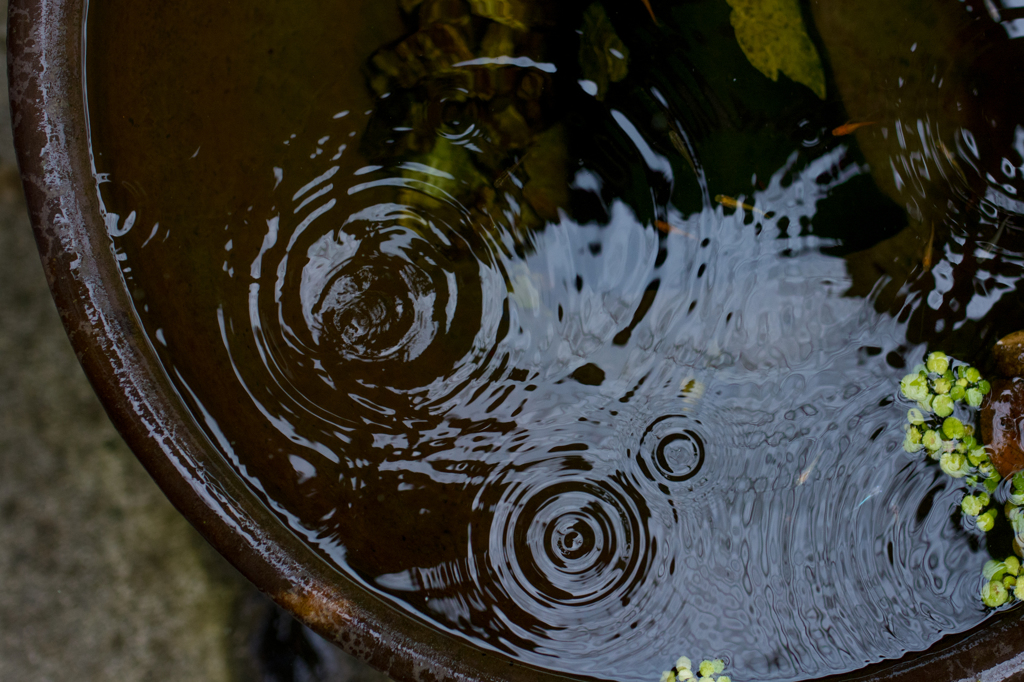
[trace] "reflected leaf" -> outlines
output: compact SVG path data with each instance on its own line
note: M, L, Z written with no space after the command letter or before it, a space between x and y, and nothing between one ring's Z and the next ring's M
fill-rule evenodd
M773 81L777 81L780 71L791 79L808 87L820 98L824 99L826 93L824 72L819 55L806 30L797 0L727 0L732 9L730 20L735 30L738 43L750 63Z

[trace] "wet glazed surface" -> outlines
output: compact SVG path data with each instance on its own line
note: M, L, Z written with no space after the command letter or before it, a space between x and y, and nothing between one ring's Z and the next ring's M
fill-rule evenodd
M983 621L976 575L988 552L952 513L960 498L937 468L900 450L905 407L893 399L900 377L932 346L971 360L1020 318L1020 223L1012 193L1024 150L1003 149L1014 173L989 182L990 148L971 156L965 133L946 132L946 108L906 114L894 96L883 121L851 138L829 135L847 117L836 95L822 102L799 84L769 81L747 64L728 31L728 6L683 4L663 16L664 34L634 7L607 11L630 55L630 73L599 102L576 62L575 31L585 5L567 7L515 65L499 67L513 104L556 155L492 134L508 110L500 97L460 100L439 85L428 154L406 144L399 89L377 100L360 69L377 49L410 34L393 6L293 6L186 8L160 32L147 32L152 19L107 2L90 8L89 93L96 165L112 239L143 324L183 397L220 451L285 523L333 565L438 626L542 668L620 680L652 680L679 655L725 657L735 679L805 679L895 658ZM877 180L886 139L902 148L901 184ZM724 207L715 196L735 197L752 209ZM530 99L538 77L553 94Z

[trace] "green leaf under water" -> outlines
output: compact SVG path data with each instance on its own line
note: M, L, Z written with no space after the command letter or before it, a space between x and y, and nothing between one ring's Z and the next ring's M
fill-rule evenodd
M502 24L519 31L529 30L530 25L530 16L531 3L521 0L468 0L472 13Z
M773 81L777 81L779 70L791 79L808 87L820 98L824 99L826 93L824 72L819 55L805 28L799 5L797 0L726 0L732 8L730 20L735 30L738 43L750 63Z
M596 99L603 100L611 83L620 81L626 77L628 70L629 50L617 34L601 3L592 3L584 13L579 52L579 61L584 78L596 84L597 90L595 94Z

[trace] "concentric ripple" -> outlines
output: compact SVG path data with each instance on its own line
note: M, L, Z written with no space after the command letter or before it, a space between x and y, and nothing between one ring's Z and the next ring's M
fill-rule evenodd
M704 438L699 431L701 424L699 420L690 420L684 415L665 415L654 420L646 429L641 439L639 465L646 475L653 480L659 477L672 482L680 482L690 479L698 474L705 462L705 445Z
M630 53L628 74L597 98L581 75L579 5L570 3L551 27L521 32L479 13L481 3L422 2L403 18L391 3L365 6L397 21L394 37L369 37L378 22L350 21L329 2L305 42L323 57L311 62L250 30L236 44L253 46L253 87L207 90L187 116L165 110L166 86L110 88L135 115L128 137L95 155L115 251L154 347L197 421L258 498L324 561L389 604L481 650L566 677L651 682L681 654L725 658L736 679L790 682L839 675L919 650L986 620L975 581L986 547L955 519L962 492L936 478L937 466L899 449L906 407L892 401L900 378L930 344L972 359L1015 319L1011 293L1021 288L1024 127L1000 120L1005 142L992 148L988 126L955 121L891 81L870 89L922 107L866 107L862 117L793 83L773 84L746 62L721 3L681 3L664 17L683 49L666 62L654 23L607 17ZM355 65L395 39L429 61L440 54L400 36L427 15L489 28L465 50L516 50L513 60L451 58L441 43L443 78L371 91ZM415 60L376 60L391 81L419 79ZM270 25L293 37L290 21L311 14L283 6ZM853 137L829 134L845 115L866 124ZM253 125L280 102L285 120L269 129ZM136 154L136 139L159 130L155 150ZM189 79L214 59L187 56ZM366 32L368 44L337 39L338 31ZM932 89L955 92L940 71ZM152 158L172 160L147 177Z
M360 427L369 418L389 431L407 429L391 417L395 409L380 402L382 390L428 409L488 370L479 360L499 342L498 323L506 304L506 278L483 242L476 238L465 211L458 203L415 190L421 183L396 178L389 170L363 177L345 193L346 204L361 203L365 207L345 214L334 211L343 194L334 187L338 174L328 171L296 192L294 214L271 223L256 261L250 266L256 281L249 291L248 323L261 361L238 363L251 373L245 380L252 386L270 386L276 394L272 402L287 405L305 440L319 443ZM236 345L232 352L244 354L246 343Z
M505 586L531 601L548 608L591 605L626 596L642 576L650 541L640 499L630 499L627 492L608 481L578 481L558 481L533 488L527 485L514 486L499 507L508 515L498 514L491 536L491 556L513 559L495 567Z
M344 269L336 274L313 310L316 323L312 330L322 345L326 345L346 361L376 362L389 360L408 362L420 356L437 337L438 325L434 319L434 304L437 297L430 278L406 262L390 265L387 259L371 259L370 264Z
M500 617L510 634L523 636L542 627L550 641L536 643L542 647L581 652L614 640L629 612L622 607L636 601L652 604L655 612L668 605L667 594L656 595L650 580L652 568L666 562L660 550L666 531L664 510L653 511L651 505L660 506L664 500L644 498L625 473L611 469L604 471L601 462L586 456L552 458L505 470L478 496L473 542L486 546L486 552L472 559L477 588L495 596L495 605L502 610ZM577 641L573 628L585 623L592 638L585 642Z
M468 352L481 326L481 268L467 260L468 245L453 232L424 218L410 207L397 205L378 205L353 216L337 231L321 236L308 248L298 288L306 335L324 357L325 365L351 372L353 363L376 367L398 386L408 386L412 380L422 384L447 375Z

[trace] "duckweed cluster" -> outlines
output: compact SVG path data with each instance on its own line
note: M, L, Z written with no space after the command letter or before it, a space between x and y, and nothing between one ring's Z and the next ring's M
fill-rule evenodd
M908 411L904 449L911 453L926 451L929 457L937 461L944 472L955 478L964 478L970 489L983 491L978 495L967 495L962 506L964 513L975 519L980 530L987 531L994 527L995 509L985 510L991 502L990 496L998 487L1000 479L983 446L974 436L974 427L953 415L959 404L969 409L971 418L990 389L989 382L982 379L977 369L964 365L954 366L944 353L935 352L928 355L926 363L901 380L901 394L918 405Z
M925 451L930 458L937 461L944 473L965 483L968 490L961 501L960 509L979 531L986 533L995 528L1000 510L995 498L1000 491L1001 480L984 446L975 436L973 423L984 397L992 388L978 370L948 357L945 353L933 352L927 356L925 363L903 378L900 385L902 395L917 405L908 411L903 448L910 453ZM980 598L987 607L998 607L1013 599L1024 601L1024 579L1017 583L1021 565L1016 555L1002 561L988 560L982 572L984 580ZM1014 550L1021 555L1024 545L1024 472L1013 476L1011 488L1002 509L1014 533Z
M1018 579L1021 566L1019 559L1015 556L1011 556L1002 561L991 560L987 561L983 569L983 575L985 581L981 594L983 603L990 607L997 607L1003 605L1012 598L1019 601L1024 600L1024 578L1018 584Z
M698 667L697 673L693 673L691 660L684 656L678 659L674 667L670 670L662 672L661 682L685 682L692 680L699 682L731 682L730 676L723 675L725 665L721 659L709 660L703 660Z

